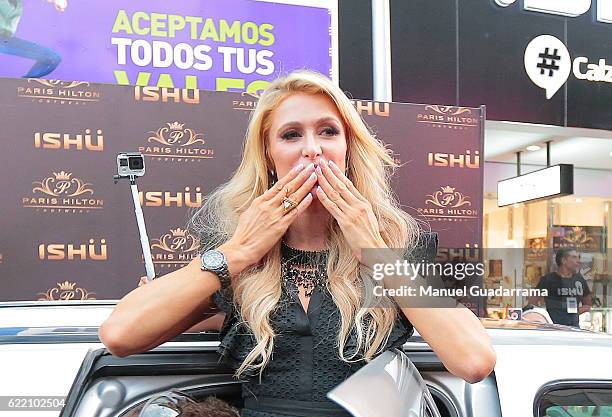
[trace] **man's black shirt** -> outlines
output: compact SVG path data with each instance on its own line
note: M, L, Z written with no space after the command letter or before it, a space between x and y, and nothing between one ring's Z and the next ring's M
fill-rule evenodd
M578 327L579 323L578 313L574 313L568 312L568 298L575 298L577 307L579 302L591 292L585 279L578 273L574 273L571 277L567 278L562 277L556 272L551 272L541 277L537 287L539 289L547 289L548 295L545 299L546 308L554 323Z

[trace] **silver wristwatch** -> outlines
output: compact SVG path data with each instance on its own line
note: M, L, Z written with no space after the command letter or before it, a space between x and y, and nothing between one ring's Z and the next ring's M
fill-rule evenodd
M201 270L215 273L218 277L220 281L222 290L231 286L231 279L226 258L224 254L221 251L212 249L205 252L200 256L201 264Z

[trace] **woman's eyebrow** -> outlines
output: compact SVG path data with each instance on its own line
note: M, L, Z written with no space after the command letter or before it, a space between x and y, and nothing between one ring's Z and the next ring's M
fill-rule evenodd
M337 118L331 116L327 116L319 119L314 123L316 124L320 124L326 122L331 122L340 123L340 121L336 119Z
M315 120L314 124L317 125L327 122L333 122L339 124L341 123L334 117L328 116ZM292 122L287 122L280 126L277 130L277 131L281 131L288 127L292 127L301 126L303 125L303 123L299 121L290 121Z
M301 126L301 123L297 121L292 121L290 122L284 123L283 125L279 126L280 127L276 130L279 132L283 130L288 127L292 127Z

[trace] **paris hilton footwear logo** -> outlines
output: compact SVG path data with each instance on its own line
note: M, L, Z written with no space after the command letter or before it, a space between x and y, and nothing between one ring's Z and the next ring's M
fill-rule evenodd
M88 212L93 209L101 209L104 203L102 199L96 198L92 184L85 181L77 177L73 177L73 173L61 170L60 172L53 172L52 175L45 178L41 181L36 181L32 182L32 187L31 194L22 198L22 206L25 208L34 208L38 211L47 212L79 213Z
M45 80L33 78L27 80L27 84L23 85L17 87L17 94L19 97L31 99L32 102L77 105L84 105L94 103L100 101L100 92L91 86L89 82L77 81Z
M180 228L172 229L167 233L163 234L160 238L152 240L151 251L154 264L159 264L162 268L175 266L179 267L185 265L196 257L199 246L199 240L186 230Z
M38 301L46 301L69 300L95 300L95 293L91 292L84 288L77 286L76 282L70 282L66 280L66 281L59 283L58 282L56 287L49 288L46 292L40 293L37 295L39 296Z
M425 207L417 208L417 211L424 216L433 220L450 221L464 221L467 219L473 219L477 218L477 210L472 208L472 203L470 197L458 191L453 187L448 185L442 187L433 193L426 196L425 203Z
M241 99L232 101L232 106L234 110L245 110L249 111L254 110L261 95L257 93L247 92L241 92Z
M417 122L425 124L430 127L454 130L462 130L478 127L478 118L473 115L472 109L463 107L432 105L425 105L422 112L417 114Z
M214 152L212 148L197 146L206 144L204 134L198 133L192 128L184 126L186 124L175 121L165 123L165 125L153 131L148 131L147 145L139 147L139 151L145 155L152 157L160 161L199 161L213 158Z

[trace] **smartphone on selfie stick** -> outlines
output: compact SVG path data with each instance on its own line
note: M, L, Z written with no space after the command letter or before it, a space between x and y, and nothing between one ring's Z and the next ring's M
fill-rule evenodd
M144 157L142 153L138 152L122 152L117 155L117 173L114 177L115 184L120 180L124 179L129 180L133 199L134 208L138 226L140 239L146 271L147 281L150 282L155 278L155 272L149 245L149 239L147 233L142 210L139 199L138 191L135 178L144 176L145 172Z

